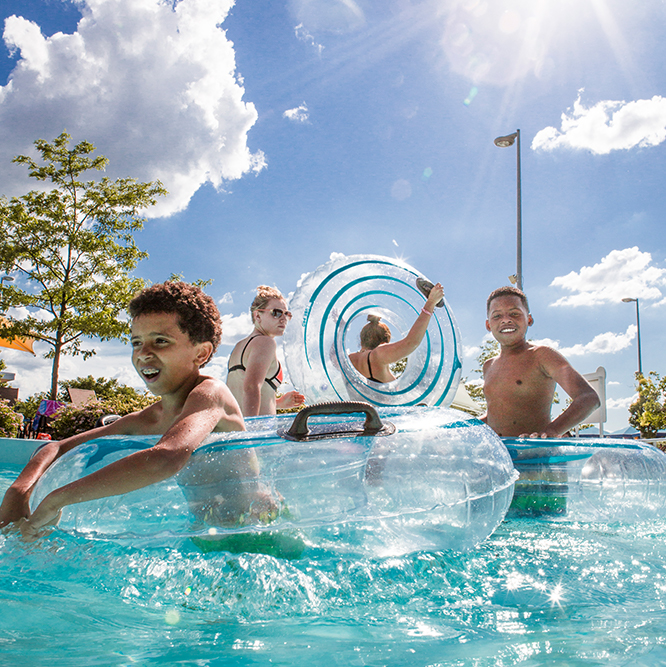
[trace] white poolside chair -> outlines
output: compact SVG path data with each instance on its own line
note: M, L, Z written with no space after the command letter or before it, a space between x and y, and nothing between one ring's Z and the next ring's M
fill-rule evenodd
M586 423L599 424L599 436L604 437L603 426L607 419L605 387L606 377L606 371L604 367L598 367L594 373L583 374L583 376L595 390L599 397L600 401L600 406L590 415L585 420ZM579 429L576 426L576 436L578 436Z

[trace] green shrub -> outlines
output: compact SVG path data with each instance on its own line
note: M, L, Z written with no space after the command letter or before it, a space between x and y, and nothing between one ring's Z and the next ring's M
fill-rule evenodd
M13 410L10 406L8 401L4 399L0 399L0 436L5 437L14 438L18 437L21 428L23 424L23 416Z
M118 395L103 401L92 401L80 408L68 404L58 410L51 421L47 429L53 439L60 440L91 429L95 427L98 420L104 415L113 414L123 416L142 409L155 402L157 398L149 394L141 395L137 393L136 396Z
M59 387L58 400L64 402L69 402L68 388L72 388L90 390L94 391L98 400L105 400L119 395L130 397L142 396L142 394L132 387L120 383L115 379L107 379L103 377L95 378L90 375L85 377L79 377L73 380L65 380L59 382Z
M24 400L17 400L13 406L15 411L22 414L30 421L34 420L35 417L40 404L42 400L48 400L49 396L47 392L40 392Z
M46 430L50 433L53 439L58 440L64 439L71 436L94 428L97 421L103 416L108 413L102 403L94 401L87 404L83 408L78 408L70 404L66 405L58 410Z
M638 383L638 398L629 408L630 415L629 424L639 430L642 438L654 438L660 430L666 427L666 376L662 378L656 371L650 371L648 377L636 372L636 379Z

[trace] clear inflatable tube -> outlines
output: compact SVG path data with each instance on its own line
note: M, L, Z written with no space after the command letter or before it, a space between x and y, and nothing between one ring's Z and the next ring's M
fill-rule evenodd
M247 419L248 432L214 435L194 453L188 466L172 479L123 495L65 507L59 528L97 538L170 545L178 538L194 538L199 545L225 547L225 539L242 539L269 534L302 542L302 546L379 555L394 555L423 550L468 550L485 540L503 520L510 504L517 475L502 441L482 423L454 410L415 407L378 409L384 429L373 436L364 431L364 420L353 414L315 414L308 419L307 436L295 440L286 437L294 419L291 415ZM51 491L132 452L153 445L157 437L115 437L94 440L70 451L53 464L39 482L31 500L33 508ZM242 474L248 449L256 454L260 471L258 479ZM251 507L264 496L274 499L273 512Z
M405 369L395 381L383 384L370 381L359 374L349 360L348 354L359 349L359 333L369 314L377 314L391 327L393 340L399 340L407 334L425 304L426 298L417 286L417 280L424 276L401 260L378 256L358 255L337 257L301 279L289 305L295 317L284 336L285 359L291 382L306 395L308 402L347 400L361 400L377 406L407 406L414 405L449 406L455 395L461 372L460 335L453 315L445 299L441 307L436 308L423 341L417 350L408 357Z
M666 516L666 454L651 445L642 442L608 438L578 438L549 440L504 438L505 443L520 475L511 509L511 515L543 516L573 520L598 521L620 521L649 520Z

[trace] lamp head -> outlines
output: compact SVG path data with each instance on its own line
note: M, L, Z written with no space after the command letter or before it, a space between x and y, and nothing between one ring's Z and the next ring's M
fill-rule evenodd
M518 134L517 132L509 135L498 137L494 140L494 144L499 147L508 147L514 144Z
M627 298L622 298L622 302L628 303L633 302L637 302L638 300L637 298L633 298L625 297Z

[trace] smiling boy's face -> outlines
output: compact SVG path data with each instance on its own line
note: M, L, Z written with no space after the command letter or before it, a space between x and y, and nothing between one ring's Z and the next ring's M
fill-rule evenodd
M528 327L532 325L533 320L519 296L506 295L497 297L491 301L488 316L486 323L486 328L501 345L510 345L525 339Z
M177 313L151 313L138 316L132 320L131 329L132 362L139 375L152 393L159 396L174 393L187 383L198 377L200 367L208 358L212 352L211 342L193 343L187 334L180 327Z

